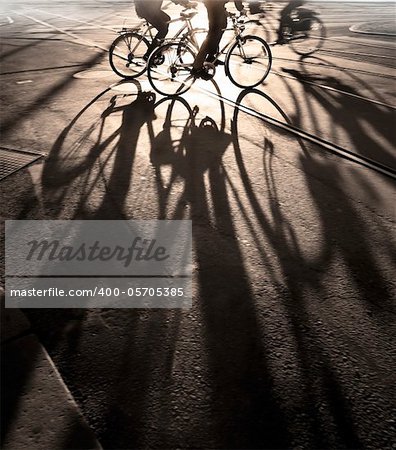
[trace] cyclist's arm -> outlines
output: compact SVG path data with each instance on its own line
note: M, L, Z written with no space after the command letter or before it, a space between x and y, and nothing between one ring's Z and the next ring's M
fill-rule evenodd
M234 0L234 3L236 8L240 13L243 9L244 10L243 2L240 0Z

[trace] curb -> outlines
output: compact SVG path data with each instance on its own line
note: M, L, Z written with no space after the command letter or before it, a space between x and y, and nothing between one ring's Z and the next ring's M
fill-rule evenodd
M19 450L23 448L34 450L50 449L55 450L64 450L68 449L79 450L86 449L103 450L92 430L87 423L76 402L47 351L32 332L30 323L22 311L18 309L4 309L4 291L0 286L1 314L1 362L2 384L2 450Z
M391 33L370 31L360 30L357 28L359 27L365 24L366 23L359 23L361 24L356 24L349 27L349 31L353 32L353 33L369 35L387 36L390 37L396 37L396 33Z

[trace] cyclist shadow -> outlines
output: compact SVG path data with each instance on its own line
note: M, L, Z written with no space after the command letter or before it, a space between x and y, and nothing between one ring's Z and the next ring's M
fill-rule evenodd
M57 138L44 165L42 175L42 195L44 208L54 217L65 214L67 209L72 208L68 213L75 218L125 218L124 208L127 194L132 181L132 174L137 142L142 126L152 118L155 95L141 92L137 83L138 93L128 104L129 95L114 95L109 99L107 107L101 112L99 119L95 113L93 121L89 124L90 118L97 107L99 100L104 100L110 89L106 89L81 110ZM116 113L122 117L119 127L114 127L113 123L117 123L118 119L108 123ZM84 121L84 132L78 131ZM102 187L104 178L106 178L106 186Z
M120 218L127 218L125 211L125 203L131 184L135 157L141 128L152 120L154 116L155 94L149 93L139 93L137 97L131 103L116 107L113 101L103 113L102 117L107 117L112 114L122 112L121 125L117 131L118 137L118 141L114 150L114 157L111 172L106 182L107 188L100 205L96 210L93 217L103 219L109 218L114 219L114 209L118 212L117 216Z
M27 212L33 209L37 217L53 218L65 216L77 219L123 219L128 217L124 207L131 183L137 140L141 129L146 122L152 119L155 97L152 93L146 94L141 92L129 102L124 102L131 97L120 96L124 103L119 106L116 95L110 98L99 119L95 114L95 119L82 137L78 130L80 121L89 119L88 110L110 91L106 89L82 109L58 137L43 167L41 182L41 197L34 202L29 197L29 204L19 215L26 218ZM30 318L50 337L49 348L59 340L66 339L71 352L79 345L84 321L88 319L87 310L52 310L46 311L42 309L39 314L36 309L29 311ZM121 114L121 123L119 127L107 126L106 121L114 114ZM52 324L51 332L47 331L47 323L41 319L42 314L48 315ZM103 326L100 314L91 313L99 322ZM103 179L106 175L107 179L103 190Z
M172 126L170 121L166 120L162 131L152 138L150 160L155 169L159 206L159 218L164 218L167 214L168 204L172 191L176 185L183 184L183 189L172 213L172 219L179 219L185 216L184 208L187 204L191 206L195 201L196 197L200 197L199 192L203 192L204 188L202 184L204 175L208 172L210 178L213 171L218 169L221 164L222 158L231 141L230 135L219 129L216 123L211 117L207 116L197 121L196 117L200 109L196 106L191 112L191 117L185 126L181 137L175 141L171 138ZM170 169L169 177L164 177L163 172L164 167ZM170 102L185 102L179 99ZM192 208L196 214L196 208Z
M216 387L211 395L212 420L207 432L211 442L215 438L216 445L222 448L258 448L265 442L268 447L287 447L287 431L282 411L273 393L265 346L260 337L260 330L254 305L254 297L248 278L245 260L237 233L229 189L230 176L224 162L230 156L228 151L232 146L232 135L224 126L224 120L218 125L209 115L198 119L199 109L189 107L191 115L184 128L181 138L176 141L171 139L171 116L166 119L164 129L152 138L151 160L156 170L159 196L159 217L191 218L193 222L193 240L196 254L199 314L203 316L204 326L203 333L211 377L210 384ZM161 172L166 165L171 170L166 187ZM179 186L178 200L174 202L175 187ZM185 102L182 98L170 102ZM205 431L201 437L205 443Z

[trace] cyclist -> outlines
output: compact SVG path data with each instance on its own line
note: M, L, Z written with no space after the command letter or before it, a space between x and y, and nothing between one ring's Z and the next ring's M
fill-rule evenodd
M280 13L279 26L278 30L277 31L277 44L285 44L286 42L283 35L283 27L288 24L290 20L290 16L294 9L295 9L301 6L305 3L305 0L291 0L282 10Z
M293 10L301 6L305 3L305 0L292 0L280 11L279 26L277 32L277 39L276 44L282 44L286 43L283 34L283 27L288 24L290 20L290 16ZM264 11L261 6L260 1L253 0L249 2L249 9L251 14L258 14Z
M149 47L143 58L147 60L154 49L161 44L162 40L166 37L169 27L170 16L163 11L162 10L162 6L163 0L135 0L135 9L137 15L145 20L157 29L157 33ZM172 0L173 3L188 7L190 4L189 0Z
M206 39L201 46L193 64L192 73L197 78L209 79L210 77L205 70L203 66L205 61L209 62L213 62L215 58L221 38L227 25L227 15L225 5L229 0L204 0L204 4L207 10L209 24L209 28ZM233 0L237 9L241 14L244 13L243 5L241 0Z

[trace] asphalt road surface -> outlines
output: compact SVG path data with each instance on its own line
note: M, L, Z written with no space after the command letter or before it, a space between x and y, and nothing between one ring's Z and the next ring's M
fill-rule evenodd
M360 22L387 20L394 12L392 3L315 3L328 31L324 49L303 61L287 46L273 47L274 66L265 83L253 91L241 91L229 82L220 66L213 82L198 81L194 88L177 100L146 94L152 89L144 75L135 82L122 83L108 66L107 51L119 28L136 23L131 4L125 1L33 1L1 5L1 148L38 152L46 156L1 181L1 216L6 219L192 219L194 256L192 309L186 310L26 310L34 329L52 357L63 378L104 448L120 449L253 448L337 449L346 448L391 449L396 440L394 415L395 179L361 164L362 160L348 161L325 147L274 126L238 105L291 124L338 147L395 170L395 38L351 33L349 27ZM175 16L181 8L169 6L167 11Z

